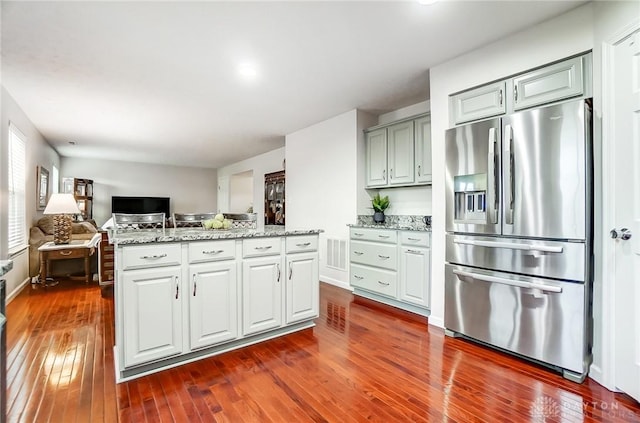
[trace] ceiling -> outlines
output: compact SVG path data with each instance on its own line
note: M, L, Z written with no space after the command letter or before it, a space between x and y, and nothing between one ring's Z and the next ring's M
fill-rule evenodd
M283 146L285 135L355 108L379 114L429 99L428 68L578 6L585 1L441 1L427 7L414 1L362 1L216 2L212 1L60 2L2 1L2 84L60 156L107 159L216 168ZM238 66L251 64L255 77L240 76Z

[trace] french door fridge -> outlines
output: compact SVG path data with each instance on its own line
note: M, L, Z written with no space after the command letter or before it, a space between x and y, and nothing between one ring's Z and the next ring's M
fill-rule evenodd
M462 335L556 368L570 379L581 382L587 374L591 359L591 300L593 208L592 203L593 177L591 103L588 99L562 103L450 129L446 134L446 225L445 326L449 335Z

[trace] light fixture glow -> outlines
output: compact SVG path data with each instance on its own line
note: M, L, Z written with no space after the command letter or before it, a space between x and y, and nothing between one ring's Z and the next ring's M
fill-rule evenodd
M437 0L418 0L418 3L422 5L431 5L439 1Z
M258 74L256 67L253 64L249 63L243 63L238 66L238 72L240 76L247 80L254 80L257 78Z

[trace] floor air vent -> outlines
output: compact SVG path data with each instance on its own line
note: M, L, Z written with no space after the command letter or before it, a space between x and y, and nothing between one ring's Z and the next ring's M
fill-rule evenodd
M346 271L346 262L347 264L346 255L347 255L346 248L346 241L338 239L333 239L327 238L327 266L341 270Z

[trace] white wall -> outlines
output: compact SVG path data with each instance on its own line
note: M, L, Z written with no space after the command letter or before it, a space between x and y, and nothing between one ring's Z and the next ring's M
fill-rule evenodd
M448 95L452 93L518 73L537 66L592 49L594 44L593 37L593 4L589 3L560 16L437 66L430 70L431 90L433 174L433 189L432 280L431 316L428 323L442 327L444 324L444 282L445 206L443 201L445 197L444 164L445 160L444 147L444 132L448 128L449 118Z
M254 184L253 171L247 171L232 175L231 174L229 185L229 207L227 211L234 213L246 213L249 207L252 207L254 202L254 194L253 190Z
M365 125L370 126L375 123L375 118L356 110L352 110L286 136L287 229L321 229L325 232L320 234L320 278L324 281L348 288L348 272L326 266L326 239L348 240L349 232L347 225L356 221L358 195L358 181L365 172L356 165L364 155L362 150L363 140L362 130Z
M230 179L232 175L253 170L253 201L254 211L258 216L257 220L258 230L264 229L264 174L279 171L283 169L283 161L285 157L285 148L283 147L221 168L217 169L218 181L218 192L220 196L219 205L224 208L219 208L218 211L223 212L228 212L227 207L230 207L229 194L230 196ZM288 201L289 188L287 185L285 195L285 201ZM286 217L286 222L288 226L289 211L287 202Z
M8 181L6 169L8 169L8 132L9 122L14 123L19 130L26 136L26 228L27 232L25 236L28 243L28 230L42 215L42 211L36 211L36 172L37 166L42 166L51 172L53 165L60 167L60 159L57 153L45 140L19 106L2 86L1 93L1 118L0 129L1 133L0 160L0 206L0 228L6 228L8 224ZM28 280L28 267L23 266L24 260L17 257L13 270L6 275L7 285L7 293L11 294L23 283ZM9 258L7 246L7 236L6 231L0 229L0 257Z
M153 196L170 197L171 212L188 213L208 212L216 210L217 202L217 171L213 169L149 164L119 161L74 158L64 157L61 164L60 175L61 179L65 177L87 178L94 180L94 194L93 215L97 224L101 225L111 217L111 196Z

